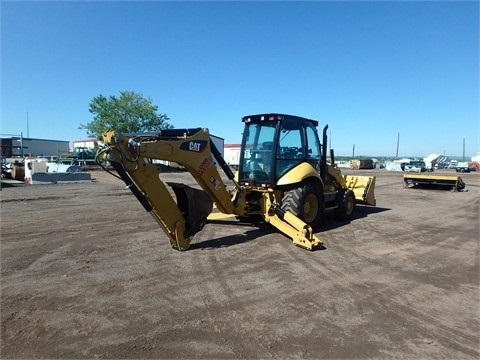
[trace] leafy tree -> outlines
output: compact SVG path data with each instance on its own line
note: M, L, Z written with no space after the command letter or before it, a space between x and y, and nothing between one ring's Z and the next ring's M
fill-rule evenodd
M143 95L132 91L121 91L119 97L112 96L106 97L102 95L94 97L89 104L89 112L93 114L93 120L85 125L81 124L79 128L87 130L87 136L94 138L101 139L102 133L110 129L114 129L124 133L149 132L173 128L168 122L169 119L166 114L158 114L158 106L153 104L151 98L144 98Z

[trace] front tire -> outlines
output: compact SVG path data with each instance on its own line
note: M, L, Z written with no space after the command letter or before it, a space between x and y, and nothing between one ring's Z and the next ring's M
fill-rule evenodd
M323 193L318 185L311 182L302 182L300 186L284 192L282 200L282 209L292 213L310 226L314 231L318 231L322 221L324 210L324 202Z
M356 203L355 200L355 196L352 190L346 189L348 190L343 190L338 192L337 197L337 209L335 209L335 214L337 219L350 221L352 220Z

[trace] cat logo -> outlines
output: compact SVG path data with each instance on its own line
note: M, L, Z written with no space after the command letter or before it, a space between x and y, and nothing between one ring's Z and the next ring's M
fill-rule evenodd
M196 142L190 142L189 146L189 150L192 151L194 151L199 152L200 150L201 144Z
M198 140L196 141L187 141L181 144L180 149L195 152L203 152L207 147L207 141L203 140Z

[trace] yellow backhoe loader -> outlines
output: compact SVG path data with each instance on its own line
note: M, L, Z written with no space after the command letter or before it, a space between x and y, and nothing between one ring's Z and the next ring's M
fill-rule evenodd
M322 144L317 133L318 121L296 116L272 113L246 116L242 118L244 128L238 172L234 174L211 139L207 128L169 129L153 133L124 134L112 129L103 134L103 145L97 154L98 163L108 161L147 211L151 213L167 235L172 247L182 251L188 249L193 236L206 224L215 204L217 211L235 216L240 220L254 223L267 222L292 239L294 244L309 250L323 247L323 243L315 234L328 212L334 212L338 218L348 220L352 218L356 204L375 205L375 176L344 176L334 162L333 150L327 163L326 149L328 125L324 127ZM153 163L154 159L176 162L192 174L202 190L177 183L163 183L159 166ZM227 188L214 162L214 158L233 185ZM171 186L176 199L171 194L167 186Z

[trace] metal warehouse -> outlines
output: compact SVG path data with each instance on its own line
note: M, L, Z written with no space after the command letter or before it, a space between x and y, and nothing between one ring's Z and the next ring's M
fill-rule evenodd
M58 156L69 151L69 141L40 139L17 137L12 137L8 138L0 138L2 157L8 158L9 157L18 157L29 156L34 157L43 156L47 157Z

